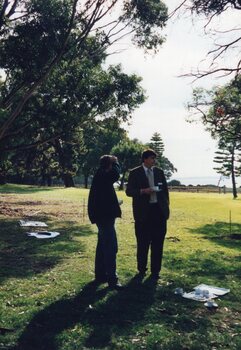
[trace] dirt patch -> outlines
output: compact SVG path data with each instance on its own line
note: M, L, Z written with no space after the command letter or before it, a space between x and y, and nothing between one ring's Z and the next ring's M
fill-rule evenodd
M19 205L30 205L34 206L38 205L42 205L45 204L41 201L25 201L23 202L18 202Z
M11 204L4 203L0 203L0 215L2 215L8 217L17 217L32 216L37 214L36 209L31 209L25 210L27 209L23 207L21 208L17 207L13 207L13 205Z
M0 204L0 215L2 215L12 217L21 216L23 215L25 211L24 209L16 208L12 208L9 206L5 204Z

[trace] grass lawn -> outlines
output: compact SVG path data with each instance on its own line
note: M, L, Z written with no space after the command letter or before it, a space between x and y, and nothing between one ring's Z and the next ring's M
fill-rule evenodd
M46 188L12 185L0 186L0 350L70 350L101 349L126 350L130 349L167 350L228 350L241 349L241 240L241 197L234 201L231 194L171 193L171 217L168 224L168 233L166 238L161 279L156 284L149 279L149 275L140 283L135 280L136 266L135 253L136 249L131 204L131 199L126 197L124 192L118 192L118 197L124 201L122 206L123 218L117 220L116 226L118 234L119 248L117 265L120 281L127 286L122 292L108 290L105 284L96 288L91 282L94 276L93 270L97 228L89 223L86 213L88 190L82 189ZM180 287L189 292L200 282L230 289L230 293L217 299L218 309L208 310L203 303L186 299L174 294L175 288ZM29 230L19 226L19 220L26 219L46 221L49 231L57 231L61 233L57 238L40 240L26 235Z

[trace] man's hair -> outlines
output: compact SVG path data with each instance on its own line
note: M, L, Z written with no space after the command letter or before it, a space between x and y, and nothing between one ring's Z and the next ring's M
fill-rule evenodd
M155 151L151 149L147 149L143 151L141 159L142 159L142 162L146 159L150 157L151 156L152 156L156 157L157 155Z
M111 155L104 155L102 156L101 157L99 163L100 168L104 169L104 170L108 169L111 163L112 163L111 158L112 160Z

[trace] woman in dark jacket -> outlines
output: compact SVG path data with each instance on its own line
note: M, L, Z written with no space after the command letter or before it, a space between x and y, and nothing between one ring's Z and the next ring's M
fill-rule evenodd
M111 155L105 155L100 158L100 165L93 179L89 195L88 204L88 213L91 223L95 223L98 228L98 237L95 260L95 280L97 283L108 282L109 286L114 289L119 289L122 287L118 281L118 278L116 272L116 256L118 248L115 226L115 221L116 217L121 217L121 211L113 184L119 179L120 173L120 167L117 158Z

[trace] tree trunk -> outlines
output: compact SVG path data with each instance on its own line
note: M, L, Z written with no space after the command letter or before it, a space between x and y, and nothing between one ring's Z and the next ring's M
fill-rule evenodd
M41 179L40 185L43 186L45 186L46 180L45 174L42 174Z
M84 185L87 190L88 187L88 178L89 176L85 174L84 177Z
M62 177L65 187L75 187L74 181L72 175L68 174L63 174Z
M235 173L234 160L235 160L234 157L234 152L232 155L232 166L231 173L232 183L233 199L236 199L238 197L237 192L235 177Z
M54 145L56 151L58 155L60 168L61 168L61 177L64 183L65 187L75 187L74 181L72 175L70 175L67 169L66 165L66 161L65 156L60 142L57 138L57 140L55 140Z
M52 179L51 175L47 175L47 183L48 187L51 187L52 185Z
M5 174L0 173L0 185L2 185L6 184L6 178Z

